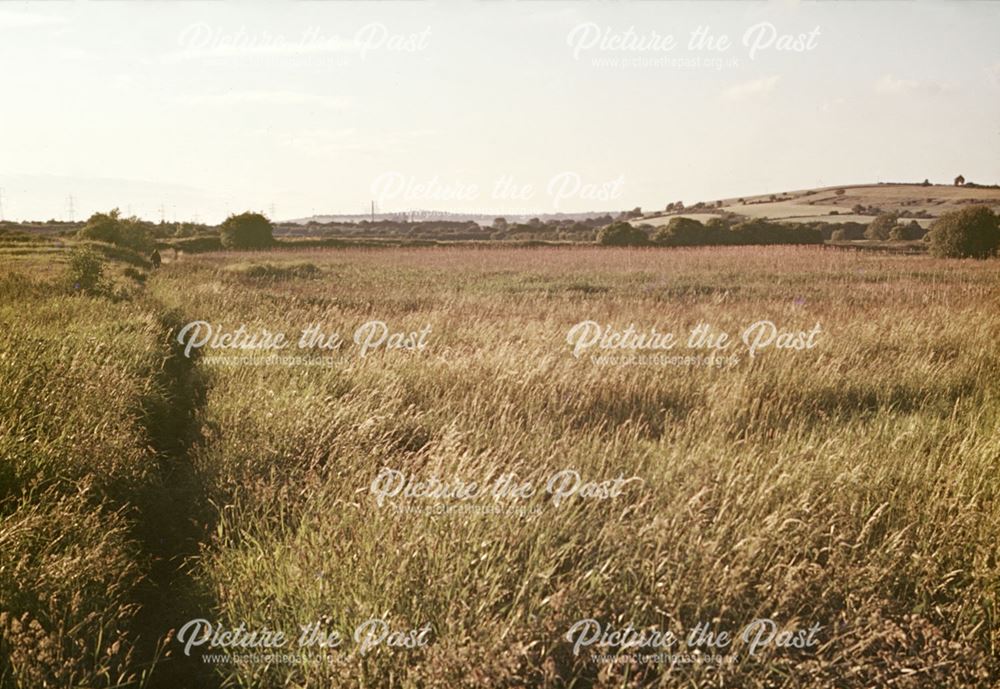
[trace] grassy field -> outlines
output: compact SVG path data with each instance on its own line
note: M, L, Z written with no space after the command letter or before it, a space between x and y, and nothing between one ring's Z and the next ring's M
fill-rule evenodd
M142 282L111 261L117 296L81 296L61 285L61 260L48 255L3 261L0 507L0 687L149 685L271 687L871 687L992 687L1000 677L1000 473L1000 282L996 264L788 246L640 250L569 247L392 249L203 254L166 264ZM699 622L735 634L760 617L789 630L821 626L809 648L750 647L742 638L716 653L725 661L653 663L627 648L577 645L566 635L581 620L593 619L605 630L672 630L682 637ZM735 338L724 366L604 359L629 352L588 350L576 358L566 336L581 321L683 334L702 322ZM192 617L223 627L298 631L308 623L345 639L336 649L287 647L294 662L211 663L186 657L176 633ZM202 320L217 330L297 334L314 323L345 341L335 350L284 350L276 361L266 352L203 348L186 357L175 341L182 325ZM532 496L503 498L499 512L490 498L379 497L371 486L387 468L415 480L491 484L507 473L538 489ZM738 334L761 319L798 333L822 326L813 348L747 351ZM363 355L351 335L371 320L406 335ZM606 488L556 499L544 486L567 469ZM375 619L400 636L366 645L353 637L359 624ZM608 492L616 477L633 480Z

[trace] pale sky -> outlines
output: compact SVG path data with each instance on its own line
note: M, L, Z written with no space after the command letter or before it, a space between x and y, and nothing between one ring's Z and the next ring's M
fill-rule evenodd
M1000 184L1000 4L987 2L626 2L622 3L504 2L126 2L83 0L24 2L0 1L0 185L5 219L66 219L71 195L76 219L114 206L143 217L217 221L229 213L255 208L285 219L320 213L363 213L373 198L382 212L428 209L491 213L615 210L830 185L884 181L948 181L959 173L975 182ZM693 49L687 41L700 26L732 43L726 50Z

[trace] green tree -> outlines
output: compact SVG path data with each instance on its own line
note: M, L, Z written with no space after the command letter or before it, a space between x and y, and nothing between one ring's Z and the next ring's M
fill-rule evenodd
M915 220L911 220L908 224L897 224L890 230L889 239L893 241L903 241L921 239L924 235L924 230Z
M115 208L107 213L94 213L77 233L78 238L88 240L99 241L133 249L140 252L147 252L153 249L154 245L148 224L136 217L122 218L119 209Z
M229 216L220 226L220 233L222 245L226 248L241 249L267 248L274 244L273 227L270 221L262 214L250 212L246 212L241 214Z
M892 229L897 223L898 217L896 213L881 213L871 222L865 232L866 239L881 240L886 240L890 238L890 233Z
M970 257L977 258L986 258L995 254L1000 246L1000 228L997 215L987 206L972 206L963 209L946 213L933 223L929 233L930 251L934 256L958 258Z
M654 236L654 242L667 246L695 246L707 243L707 234L704 225L698 221L690 218L680 217L675 217L665 226L660 228Z
M625 222L619 222L606 226L600 230L597 237L597 242L602 245L613 246L639 246L648 244L648 238L645 232Z
M95 213L88 219L83 228L78 231L77 236L81 239L100 241L119 245L122 239L121 235L120 210L116 208L107 213Z

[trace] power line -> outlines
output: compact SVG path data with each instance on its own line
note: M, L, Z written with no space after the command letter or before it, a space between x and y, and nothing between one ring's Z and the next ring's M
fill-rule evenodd
M72 194L68 196L67 203L67 214L69 222L75 222L75 201Z

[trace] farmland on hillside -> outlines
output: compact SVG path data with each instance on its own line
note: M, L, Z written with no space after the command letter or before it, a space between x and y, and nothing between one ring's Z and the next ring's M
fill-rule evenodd
M721 206L712 201L704 211L697 207L690 207L682 214L702 220L700 213L732 213L749 218L762 218L800 222L827 222L832 223L855 222L869 223L879 212L893 212L907 218L915 218L925 228L935 218L946 212L977 204L987 205L995 210L1000 209L1000 187L972 186L905 184L874 184L819 188L743 197L739 199L721 199ZM676 214L648 213L646 217L638 221L653 224L664 224ZM859 214L853 210L860 205L866 212Z

